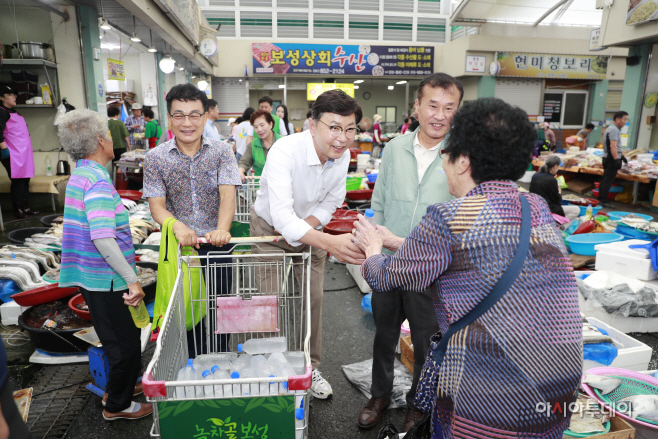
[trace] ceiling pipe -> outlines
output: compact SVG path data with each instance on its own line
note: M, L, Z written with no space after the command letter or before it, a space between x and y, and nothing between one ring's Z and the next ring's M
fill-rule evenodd
M559 1L540 17L538 20L533 23L532 27L536 27L537 26L545 19L561 6L569 1L570 0L559 0Z
M457 8L453 13L450 18L449 23L449 25L452 25L455 20L465 7L469 4L471 0L462 0L462 1Z

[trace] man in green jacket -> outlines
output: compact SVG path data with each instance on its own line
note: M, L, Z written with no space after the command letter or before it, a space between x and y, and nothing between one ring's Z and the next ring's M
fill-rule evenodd
M415 104L415 111L420 124L417 129L389 142L383 156L372 200L372 206L377 224L386 228L397 237L385 240L384 245L390 254L398 248L426 213L428 206L451 199L446 176L442 167L442 154L451 124L463 96L463 85L458 81L445 73L436 73L427 77L420 83ZM362 428L372 428L378 423L384 410L390 405L393 386L395 351L399 339L400 327L406 318L409 322L414 352L414 371L411 389L407 394L407 410L403 432L407 431L423 414L414 407L414 399L419 378L432 335L439 331L432 295L429 289L421 293L412 291L396 291L372 295L372 306L376 329L373 350L371 398L359 414L358 425Z
M287 135L287 128L284 123L281 123L281 119L275 114L273 104L273 99L268 96L264 96L259 99L259 109L270 112L273 118L275 123L273 128L273 132L279 134L283 136Z

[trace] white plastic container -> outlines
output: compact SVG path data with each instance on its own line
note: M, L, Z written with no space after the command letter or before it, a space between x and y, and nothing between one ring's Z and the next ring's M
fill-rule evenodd
M637 161L641 163L653 163L653 159L654 155L653 153L646 153L642 154L638 154L636 157L637 157Z
M370 287L365 280L361 274L360 267L359 265L346 264L346 267L349 273L351 274L360 290L363 294L367 294L372 291Z
M12 300L1 305L0 306L0 313L2 325L18 325L18 318L22 313L31 307L24 307L19 305L14 301Z
M587 321L591 324L607 331L609 336L613 339L615 345L618 349L618 355L609 367L622 368L634 371L643 371L647 370L652 353L652 349L643 343L625 334L619 330L593 317L587 317ZM603 365L594 361L588 360L583 360L583 371L598 367L602 367Z
M658 278L658 272L654 271L648 252L645 250L636 250L628 248L631 245L637 245L650 244L650 241L632 239L613 243L596 245L594 250L597 250L595 270L599 271L603 270L610 271L632 277L644 281L649 281Z

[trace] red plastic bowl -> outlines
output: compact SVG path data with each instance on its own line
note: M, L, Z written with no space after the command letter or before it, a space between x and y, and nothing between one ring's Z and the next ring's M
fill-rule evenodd
M142 192L133 190L118 190L117 192L121 198L128 199L133 201L137 201L141 199L143 195Z
M333 220L327 224L324 228L324 232L329 233L327 234L337 235L341 234L350 233L354 227L353 222L354 224L354 219L340 219L336 220Z
M368 189L364 190L359 190L347 191L346 193L346 197L347 199L356 201L363 200L367 200L371 199L373 191L373 189Z
M357 218L358 212L356 211L350 210L346 210L338 209L340 210L336 210L332 216L332 219L338 219L336 220L344 219L348 219L353 218L354 222Z
M14 299L17 304L21 306L34 306L64 298L76 294L78 291L78 287L60 288L58 283L54 283L49 285L25 291L12 295L11 298Z
M85 320L91 321L91 317L88 311L81 310L76 307L77 304L84 302L84 298L83 298L82 294L78 294L70 299L68 304L71 309L76 315Z
M585 201L583 202L570 201L571 204L576 205L588 207L586 206L591 205L594 207L598 206L600 200L596 199L588 198L584 198ZM597 193L598 195L598 190Z
M367 183L369 188L373 190L374 190L374 189L376 182L369 182Z

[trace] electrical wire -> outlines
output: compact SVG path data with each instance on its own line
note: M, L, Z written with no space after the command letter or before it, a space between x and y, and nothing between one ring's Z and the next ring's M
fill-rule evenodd
M16 49L18 50L20 59L21 58L23 58L23 54L21 50L20 50L18 33L16 19L16 9L15 0L13 3L13 9L12 11L11 3L7 0L7 1L12 18L14 23L16 38Z
M8 346L16 347L25 345L31 341L29 337L19 330L14 330L11 332L9 332L9 336L4 338L4 340ZM3 329L11 331L11 328L1 324L0 325ZM22 343L17 343L16 341L20 341Z

